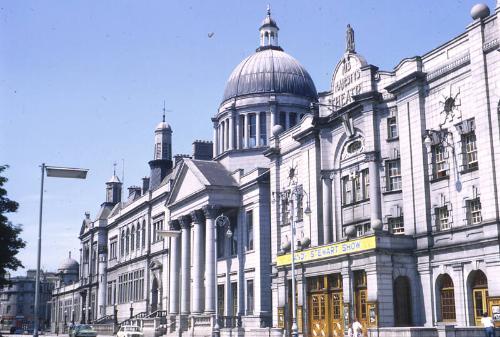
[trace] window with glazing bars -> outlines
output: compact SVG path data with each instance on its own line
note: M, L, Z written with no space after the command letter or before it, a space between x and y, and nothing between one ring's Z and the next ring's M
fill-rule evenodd
M446 150L444 146L440 144L433 146L433 150L434 172L434 178L439 178L446 177L448 174L447 165L446 154Z
M388 133L388 139L393 139L398 137L398 130L397 123L397 119L394 115L394 117L390 117L387 119Z
M450 228L451 226L449 219L449 211L447 206L442 206L444 207L440 207L436 208L436 210L435 215L436 213L437 229L440 230L445 230Z
M464 169L474 169L478 167L478 162L476 142L476 136L474 132L467 133L469 134L462 135L462 139L464 150Z
M392 234L396 234L396 235L400 234L404 234L404 226L403 217L396 217L394 218L389 218L388 221L389 229Z
M387 181L387 189L388 191L392 191L401 190L402 186L401 175L400 160L396 160L386 161Z
M467 206L468 224L478 224L482 221L481 210L481 203L479 198L474 198L476 199L468 200L467 202Z

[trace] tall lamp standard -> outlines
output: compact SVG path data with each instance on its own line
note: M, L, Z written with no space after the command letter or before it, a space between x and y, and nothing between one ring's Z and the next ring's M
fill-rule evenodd
M65 178L86 179L88 171L87 169L73 168L49 166L42 162L41 169L41 186L40 199L39 216L38 239L37 264L36 276L34 314L35 319L34 322L34 331L33 336L38 337L39 321L39 309L40 273L41 251L42 218L43 210L43 200L44 182L45 172L48 177Z
M217 216L215 220L214 232L215 250L214 248L215 261L214 265L215 271L214 273L215 281L214 285L215 289L215 321L214 325L213 332L214 337L220 336L219 315L218 299L217 266L218 265L217 260L218 245L217 232L217 227L220 227L224 229L227 228L226 232L225 234L226 238L231 238L233 234L230 227L230 221L228 217L222 213L218 216Z
M273 197L278 196L282 202L286 202L290 208L291 220L291 262L292 284L292 324L291 333L293 337L297 337L298 335L296 300L296 286L295 263L295 244L296 226L295 203L302 202L305 195L308 199L304 213L308 216L312 213L309 204L309 196L297 182L297 168L293 166L289 170L289 177L288 175L290 189L282 192L273 192Z

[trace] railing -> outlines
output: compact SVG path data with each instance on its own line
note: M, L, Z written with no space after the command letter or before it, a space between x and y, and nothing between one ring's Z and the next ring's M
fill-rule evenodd
M154 312L147 316L149 318L163 317L167 317L167 311L163 310L158 310Z
M242 323L241 316L219 316L218 320L220 328L237 328L242 327Z
M194 327L211 327L212 323L212 317L210 316L193 316L192 318Z
M104 316L94 321L94 324L100 324L107 321L114 321L114 315L108 315Z
M144 318L148 316L147 312L141 312L133 316L131 317L133 318L129 318L119 323L119 326L126 325L130 323L132 321L137 319Z
M93 329L97 332L98 335L113 335L116 331L117 330L113 322L108 324L94 324L92 325Z

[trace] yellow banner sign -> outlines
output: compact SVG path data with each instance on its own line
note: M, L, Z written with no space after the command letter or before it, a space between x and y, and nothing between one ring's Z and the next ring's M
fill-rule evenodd
M299 263L333 257L353 253L361 252L367 250L376 248L376 236L371 236L369 237L363 238L340 243L333 244L301 251L295 253L295 263ZM277 266L291 265L291 261L292 254L277 256Z

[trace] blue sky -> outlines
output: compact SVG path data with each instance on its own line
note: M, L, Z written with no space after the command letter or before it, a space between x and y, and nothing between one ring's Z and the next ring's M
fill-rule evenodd
M9 164L7 189L10 197L20 203L19 211L9 217L12 221L23 225L23 238L29 243L19 256L27 268L36 267L36 246L40 184L40 164L80 167L91 169L86 181L48 178L45 187L42 267L55 270L71 249L73 256L78 256L79 248L77 236L86 210L94 217L105 196L104 182L112 175L114 161L118 162L121 177L121 162L125 161L125 186L140 185L140 178L148 174L148 163L153 153L153 129L160 119L164 99L168 108L167 121L173 126L173 153L190 153L193 139L212 139L211 118L217 110L227 78L234 67L258 47L258 29L269 2L280 29L280 43L284 50L299 60L310 73L319 92L328 90L333 70L344 50L345 27L349 22L355 31L357 52L381 69L390 70L403 58L423 54L461 33L471 21L469 12L475 1L430 0L394 1L327 0L323 1L200 1L1 1L0 9L0 164ZM489 0L487 3L494 12L495 1Z

